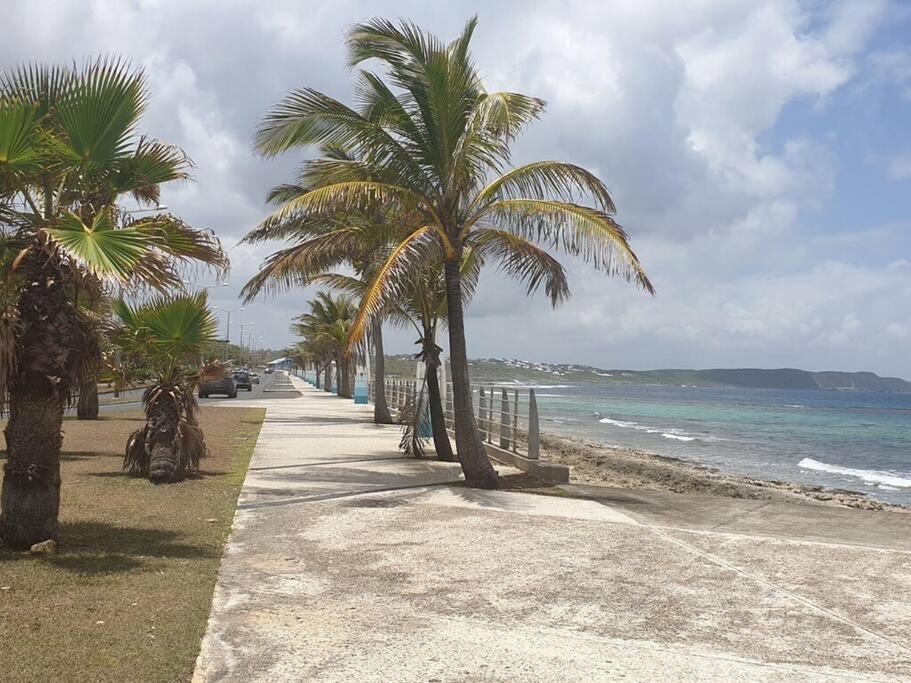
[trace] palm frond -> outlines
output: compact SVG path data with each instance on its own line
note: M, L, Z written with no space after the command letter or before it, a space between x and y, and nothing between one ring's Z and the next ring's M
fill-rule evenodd
M148 246L148 236L141 231L134 228L116 228L111 209L97 213L91 227L85 225L80 218L71 212L65 211L54 228L45 228L44 232L68 255L73 258L98 277L122 282L126 282L134 272Z
M383 308L388 302L407 291L411 274L415 272L417 265L427 258L428 237L433 235L433 228L425 226L413 232L399 243L377 269L372 280L362 296L359 309L352 325L349 337L349 346L353 346L361 341L365 334L369 323Z
M186 180L189 176L188 172L193 164L179 147L148 139L142 138L132 153L119 160L115 167L110 183L113 195L132 194L137 201L145 203L158 203L160 196L160 185L177 180Z
M247 303L255 299L261 292L274 293L283 292L297 286L306 286L313 277L329 268L345 262L360 252L362 235L357 227L351 226L346 229L340 229L306 240L287 248L278 251L269 256L262 266L259 272L246 283L241 293Z
M276 222L282 222L315 216L327 217L342 212L392 212L398 214L405 214L417 211L425 213L439 224L433 209L424 196L401 186L371 181L349 181L312 189L302 195L289 200L271 214L270 219Z
M429 432L428 394L426 388L426 381L423 381L416 393L408 394L399 415L398 423L403 427L399 445L405 456L411 458L421 458L425 455L428 438L422 435Z
M155 237L154 246L169 257L183 264L195 264L204 266L212 270L217 276L222 277L227 274L230 265L228 257L214 231L191 227L178 217L168 214L163 214L132 223L129 227Z
M481 219L504 227L511 232L579 257L610 275L617 275L635 283L650 294L654 294L654 289L631 246L625 232L610 215L592 208L563 202L521 198L499 200L490 204L481 214Z
M43 156L39 140L37 105L30 102L4 101L0 100L0 196L7 195L16 185L16 179L23 174L36 174L42 167Z
M477 194L471 207L482 207L490 201L507 198L557 199L566 202L574 203L587 197L593 198L600 209L606 213L614 213L616 208L608 190L601 180L590 172L574 164L552 161L538 161L512 169L491 182Z
M525 285L527 294L535 293L542 285L553 307L569 298L570 293L564 268L559 262L545 251L523 237L507 231L491 229L480 229L472 233L470 243L477 252L496 261L504 273Z
M508 140L514 139L531 121L539 118L546 108L545 100L513 92L496 92L487 94L480 99L472 113L472 125L481 128L496 137Z
M56 103L53 114L62 132L61 149L73 165L90 172L129 155L136 126L147 105L148 97L146 79L142 71L133 71L128 63L118 59L102 59L86 65L70 83L70 88Z
M255 138L255 148L264 156L273 156L298 147L327 144L356 151L369 152L370 163L393 170L398 177L409 179L411 185L418 187L430 185L421 167L402 145L382 127L334 99L317 91L305 88L293 92L271 110L259 125Z

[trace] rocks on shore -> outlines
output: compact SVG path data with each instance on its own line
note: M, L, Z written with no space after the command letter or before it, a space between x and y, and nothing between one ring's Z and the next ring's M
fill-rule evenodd
M579 439L542 433L542 457L571 466L571 482L635 489L637 488L751 499L780 500L822 505L834 505L867 510L886 510L911 512L911 508L872 500L860 492L843 489L827 489L818 485L809 485L777 480L765 480L724 473L713 468L671 457L652 454L634 449L607 446Z

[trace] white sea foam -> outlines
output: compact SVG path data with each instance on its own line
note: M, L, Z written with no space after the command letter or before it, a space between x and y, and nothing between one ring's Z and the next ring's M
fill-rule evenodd
M670 433L662 433L662 435L665 438L687 442L696 440L696 437L686 436L678 434Z
M598 420L601 423L623 428L631 429L650 434L659 434L664 438L686 442L689 442L702 439L710 441L720 440L710 436L705 437L699 436L694 436L684 431L676 429L662 429L654 428L631 421L616 420L611 418L602 418Z
M605 424L610 424L618 427L629 428L641 431L648 431L649 428L634 422L610 419L612 418L600 418L598 422Z
M898 488L911 488L911 475L902 475L888 472L850 468L825 463L809 458L805 458L797 464L802 468L854 477L861 479L867 483L876 484L883 487Z

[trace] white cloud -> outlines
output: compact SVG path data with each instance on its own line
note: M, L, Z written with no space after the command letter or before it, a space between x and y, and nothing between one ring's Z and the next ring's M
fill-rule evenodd
M906 180L911 177L911 153L897 155L888 160L886 167L886 173L889 178L894 181Z
M145 126L152 135L180 144L197 163L194 183L166 190L165 202L194 223L215 228L229 248L263 215L266 188L287 178L298 158L261 161L249 149L257 118L288 90L307 84L346 100L352 92L340 37L346 25L369 16L409 17L447 37L455 34L469 15L481 9L473 49L491 88L508 88L546 97L550 111L518 142L515 159L562 158L582 164L604 177L614 193L635 247L659 288L655 299L571 262L574 299L556 313L490 271L469 311L470 351L477 355L516 355L515 339L526 339L520 354L551 360L580 360L608 366L822 365L911 373L898 344L908 336L901 313L911 291L911 270L897 265L896 245L908 247L907 226L858 226L853 233L831 236L814 219L837 191L838 161L827 131L783 132L774 128L789 104L806 101L825 109L846 84L865 78L897 84L911 96L911 59L906 49L873 45L876 32L897 10L886 1L708 0L686 3L646 0L490 3L345 0L341 2L228 1L46 2L19 3L6 11L9 39L0 45L0 65L37 59L58 61L106 52L123 54L148 69L153 99ZM306 291L252 305L247 313L276 345L288 342L288 319L304 307ZM225 308L270 248L233 247L232 287L212 293ZM890 149L891 161L879 163L896 181L911 176L911 162ZM400 350L411 350L411 334L389 334ZM892 244L887 254L874 246Z

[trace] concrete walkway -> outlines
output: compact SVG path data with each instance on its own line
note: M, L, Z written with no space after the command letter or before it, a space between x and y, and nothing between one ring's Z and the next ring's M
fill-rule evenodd
M833 510L835 523L822 508L800 506L763 513L757 501L700 500L667 494L589 490L587 500L509 492L478 492L457 486L459 467L431 461L404 460L397 455L398 428L373 426L369 409L304 386L301 398L255 402L269 408L237 509L194 681L318 681L835 680L911 680L911 556L906 525L892 513L858 513ZM875 526L868 514L880 515L882 533L874 539L836 531L856 519ZM812 529L827 529L820 539Z

